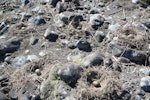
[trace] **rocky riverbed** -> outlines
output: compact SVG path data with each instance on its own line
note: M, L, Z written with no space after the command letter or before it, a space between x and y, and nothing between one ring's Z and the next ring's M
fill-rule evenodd
M149 100L150 98L150 22L150 0L75 0L0 0L0 100Z

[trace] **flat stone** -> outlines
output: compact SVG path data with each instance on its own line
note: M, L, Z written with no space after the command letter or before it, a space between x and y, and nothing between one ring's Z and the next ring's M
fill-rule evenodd
M11 99L12 100L18 100L18 96L17 92L13 89L11 89L10 93L9 91L9 95Z
M56 42L56 41L58 38L58 34L54 31L53 31L49 28L47 29L46 30L44 34L45 39L47 39L52 42Z
M28 44L32 45L36 45L34 44L38 43L39 39L34 37L31 37L30 39L30 43Z
M0 100L10 100L6 95L0 92Z
M27 0L21 0L22 6L28 5L27 4L31 1Z
M105 34L101 31L96 31L95 36L95 37L98 42L102 42L105 37Z
M74 28L77 28L79 26L80 22L84 20L83 17L83 15L76 13L74 13L69 16L69 20L71 24Z
M117 23L113 25L109 25L108 29L111 31L117 31L115 30L119 29L120 25Z
M49 0L49 4L53 6L54 8L56 6L59 0Z
M126 49L122 56L129 59L130 61L140 65L147 65L148 63L147 59L148 61L146 54L145 54L141 52L129 49L127 51ZM147 63L146 64L146 62L147 62Z
M34 55L28 55L27 57L27 61L31 61L29 62L36 61L38 58L38 56Z
M4 34L7 30L9 27L9 25L4 22L3 21L0 25L0 35Z
M21 12L22 17L21 19L22 21L26 21L33 15L30 13L23 12L22 14Z
M110 58L106 58L108 59L105 59L104 63L106 67L108 67L112 65L113 63L112 59Z
M8 53L12 53L18 50L20 46L20 40L15 37L10 38L9 40L2 42L4 41L0 42L1 47L0 45L0 59L4 60L5 58L5 54Z
M60 2L58 2L56 6L56 9L58 13L60 13L66 11L67 7L66 3Z
M141 78L140 85L141 88L146 92L150 92L150 76L146 76L146 77Z
M63 64L62 68L61 68L58 70L58 74L62 80L68 83L68 82L72 83L76 83L77 79L81 78L80 77L80 74L81 68L78 64L72 63L68 63L64 65Z
M28 61L26 57L24 56L17 56L17 57L13 59L12 63L14 67L20 67L27 63Z
M82 63L84 67L85 65L85 67L92 66L101 65L103 61L103 58L100 53L96 52L95 52L93 53L92 53L88 55L84 58L83 59Z
M43 17L39 16L38 16L34 18L30 18L29 21L31 23L35 25L47 24L46 23L46 22Z
M78 49L83 51L90 52L92 51L92 49L89 42L85 40L81 39L77 42L77 47Z
M119 62L124 63L129 63L131 61L127 58L123 57L119 57L118 60Z
M109 45L113 55L118 57L122 54L124 50L119 46L115 44L111 44Z
M96 30L103 25L103 24L105 20L100 14L95 14L91 16L90 17L90 21L89 22L92 28Z
M149 76L150 74L150 68L142 68L139 70L139 74L141 74Z
M150 29L150 20L147 20L147 21L143 23L146 27Z

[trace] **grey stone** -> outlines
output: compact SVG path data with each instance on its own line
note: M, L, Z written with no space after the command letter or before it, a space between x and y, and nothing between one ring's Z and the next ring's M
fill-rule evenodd
M146 27L150 29L150 20L147 21L143 23Z
M16 49L17 51L20 46L20 40L15 37L13 37L11 38L5 42L0 42L1 47L0 48L0 55L3 55L7 53L12 53L16 51Z
M123 90L121 94L123 94L119 97L121 97L121 100L131 100L131 95L128 91L124 90Z
M150 64L150 57L149 55L148 60L149 66Z
M35 25L47 24L46 23L46 22L43 17L39 16L38 16L34 18L30 18L29 21L31 23Z
M18 93L13 89L11 89L10 93L9 91L9 95L11 99L12 100L18 100L18 94L17 96Z
M34 45L39 42L37 41L40 39L33 37L30 38L30 43L28 44L33 45Z
M32 12L37 13L41 8L42 7L38 6L32 9Z
M16 56L18 57L14 58L12 62L13 66L17 68L17 67L21 67L22 66L28 62L27 58L24 56Z
M132 0L132 3L137 3L141 0Z
M28 49L24 51L24 54L29 54L30 53L30 49L29 51Z
M139 70L139 74L143 74L149 76L150 74L150 68L142 68Z
M32 96L32 100L41 100L41 98L39 94L34 95Z
M31 1L27 0L21 0L22 6L28 5L27 4Z
M146 92L150 92L150 76L146 76L146 77L141 78L140 85L141 88Z
M103 23L103 27L104 29L108 29L110 23L106 21Z
M11 24L15 24L19 22L20 19L19 16L12 16L11 20Z
M43 15L47 12L45 10L41 9L38 11L39 16L40 15Z
M122 72L122 70L120 66L116 63L114 63L112 67L113 67L113 69L117 71Z
M49 28L47 28L44 34L45 39L47 39L52 42L56 42L56 41L58 38L58 34L54 31L53 31Z
M1 90L4 94L8 94L11 89L9 86L7 87L5 87L1 88Z
M49 0L49 4L53 6L54 8L56 6L59 0Z
M142 90L138 90L135 92L137 95L144 96L145 94L146 93Z
M48 0L40 0L40 4L44 5L48 3L50 1Z
M63 100L76 100L76 98L72 96L68 96Z
M30 95L24 94L20 96L19 99L20 100L31 100L29 96Z
M83 17L83 15L76 13L72 14L69 16L69 22L70 20L72 27L73 25L75 29L76 28L79 26L80 22L84 20Z
M26 21L33 15L30 13L23 12L22 14L21 12L22 17L21 19L22 21Z
M58 75L61 79L67 83L71 84L69 83L71 83L75 84L80 77L81 68L78 64L72 63L67 63L63 66L61 66L63 67L58 70Z
M93 51L92 50L91 46L89 42L83 39L80 39L77 43L77 45L76 45L78 49L84 51L89 52Z
M4 34L7 30L9 27L9 25L4 22L3 21L0 25L0 35Z
M76 55L70 54L67 56L67 60L70 61L74 62L75 61L80 61L77 63L81 63L80 62L85 55L83 54L79 54L81 53L77 54L74 54Z
M129 63L131 61L127 58L123 57L119 57L118 60L119 62L124 63Z
M148 63L147 59L148 61L146 54L142 53L142 52L129 49L127 51L126 49L122 56L129 59L130 61L140 65L147 65ZM146 62L147 62L147 63L146 64Z
M38 59L38 56L34 55L28 55L26 59L28 59L26 60L31 62L34 61Z
M62 2L71 2L73 0L62 0Z
M22 86L20 90L21 94L31 94L28 96L32 96L31 92L32 93L35 93L35 91L37 88L36 84L32 83L34 82L28 81L26 82L22 85Z
M47 52L44 50L39 52L39 56L43 57L43 56L47 55Z
M55 88L56 87L54 91L55 91L56 94L60 96L61 99L61 97L64 98L68 95L69 95L70 89L70 87L66 86L67 85L62 82L60 82L57 84L56 84Z
M104 7L105 5L105 3L103 2L99 2L98 5L98 7Z
M66 11L67 7L66 3L60 2L58 2L56 6L56 9L58 13L60 13Z
M60 34L59 35L60 40L61 39L65 39L67 37L66 33L62 33Z
M1 76L0 77L0 82L8 82L9 81L9 77L5 75ZM2 87L3 87L3 86L2 85Z
M92 28L96 30L103 25L103 24L105 20L100 14L95 14L91 16L90 17L90 22L89 22Z
M5 26L6 28L6 23L4 22L3 21L0 25L0 30L2 30Z
M98 42L102 42L105 37L105 34L101 31L96 31L95 36L95 37Z
M122 48L119 46L115 44L111 44L109 45L113 55L118 57L124 52L123 48Z
M108 59L105 59L104 63L106 67L108 67L112 65L113 63L112 59L110 58L106 58Z
M108 29L111 31L117 31L115 30L119 29L120 25L117 23L113 25L109 25Z
M68 46L68 48L73 49L75 49L77 46L76 47L75 43L69 43Z
M6 95L0 92L0 100L10 100Z
M64 24L68 24L69 20L70 13L60 13L59 15L60 19Z
M64 23L63 23L59 14L57 14L55 15L53 21L54 19L55 26L60 27L64 26Z
M11 61L11 57L9 56L7 57L5 57L4 61L8 63L12 62Z
M142 100L140 96L138 95L136 95L135 98L135 100Z
M92 53L88 55L84 58L83 59L82 63L84 67L85 65L85 67L92 66L101 65L103 61L103 58L100 53L96 52L95 52L93 53Z
M53 21L54 19L55 26L59 27L63 27L66 23L67 25L69 21L68 15L63 13L59 13L61 14L57 14L55 15Z
M98 14L99 12L98 8L92 8L89 12L89 14Z

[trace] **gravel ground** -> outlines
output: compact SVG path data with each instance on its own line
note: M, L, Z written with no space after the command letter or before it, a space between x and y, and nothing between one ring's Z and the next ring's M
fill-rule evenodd
M1 0L0 3L0 100L149 100L150 98L150 30L150 0Z

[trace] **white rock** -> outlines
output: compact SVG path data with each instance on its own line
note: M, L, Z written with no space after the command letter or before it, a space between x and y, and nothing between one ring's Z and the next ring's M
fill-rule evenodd
M44 56L48 53L47 52L43 50L44 51L40 51L39 54L39 56L43 57Z
M150 75L150 68L141 68L139 71L140 74L149 75Z
M132 3L137 3L141 0L132 0Z
M19 56L15 58L14 58L13 62L12 62L14 67L20 67L29 61L27 59L25 56Z
M28 54L30 53L30 50L24 50L26 51L23 53Z
M141 78L140 87L146 92L150 92L150 76L146 76L146 77Z
M119 30L120 24L117 23L113 25L109 25L108 29L111 31L116 31L118 28Z
M28 55L27 58L27 60L31 62L37 60L39 58L35 55Z

